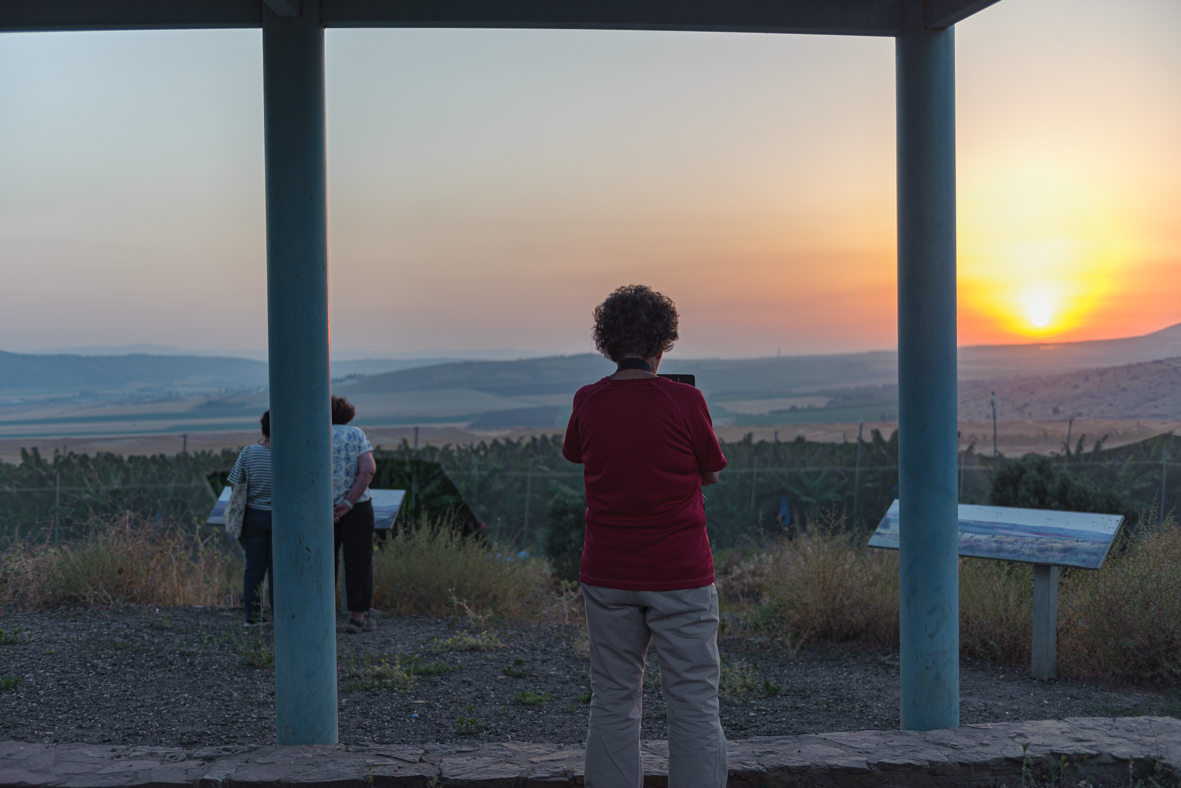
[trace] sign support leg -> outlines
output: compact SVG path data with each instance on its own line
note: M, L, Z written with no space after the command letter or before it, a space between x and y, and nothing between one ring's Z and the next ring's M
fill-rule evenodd
M1033 622L1031 668L1031 674L1035 679L1046 680L1054 678L1056 667L1056 655L1059 567L1054 565L1034 564Z

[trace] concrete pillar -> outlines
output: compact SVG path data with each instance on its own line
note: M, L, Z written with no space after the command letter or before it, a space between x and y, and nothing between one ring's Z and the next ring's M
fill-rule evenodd
M277 737L278 744L337 743L337 712L332 515L324 77L324 34L317 0L304 0L294 7L303 12L281 18L263 4L264 89L269 353L274 512L275 654Z
M928 30L923 22L923 0L903 0L903 28L896 42L898 237L900 590L901 727L905 730L933 730L959 725L957 460L956 239L954 87L954 29Z

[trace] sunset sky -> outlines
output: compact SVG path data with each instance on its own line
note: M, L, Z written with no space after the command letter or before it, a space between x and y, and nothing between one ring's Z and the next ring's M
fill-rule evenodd
M330 253L333 349L343 355L473 354L505 348L525 354L588 351L590 310L615 285L642 281L673 296L682 311L681 356L751 356L890 348L896 345L893 40L859 38L593 31L333 30L327 33ZM255 351L266 347L261 49L259 31L0 34L0 350L30 352L70 346L151 343L196 350ZM957 28L960 344L1088 339L1141 334L1181 321L1181 2L1175 0L1003 0Z

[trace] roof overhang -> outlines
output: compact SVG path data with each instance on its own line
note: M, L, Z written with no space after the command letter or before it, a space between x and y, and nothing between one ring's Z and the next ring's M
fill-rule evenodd
M321 0L321 16L325 27L414 27L527 28L749 32L884 36L898 35L903 0ZM0 0L0 32L213 28L260 27L264 0ZM998 0L924 0L927 26L934 29L949 27ZM299 0L265 0L281 17L299 4Z

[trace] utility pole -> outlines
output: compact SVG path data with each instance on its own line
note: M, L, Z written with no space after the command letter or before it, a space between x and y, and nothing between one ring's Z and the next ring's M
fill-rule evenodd
M991 397L991 401L993 428L993 435L994 451L993 455L994 463L994 474L997 470L998 466L997 427L997 417L996 408L995 391L993 391Z
M1065 447L1064 460L1064 469L1067 468L1071 450L1071 437L1072 433L1073 417L1068 420L1068 430Z
M414 512L417 506L417 474L418 454L419 426L414 426L414 433L413 454L411 464L412 477L411 494L411 512Z

